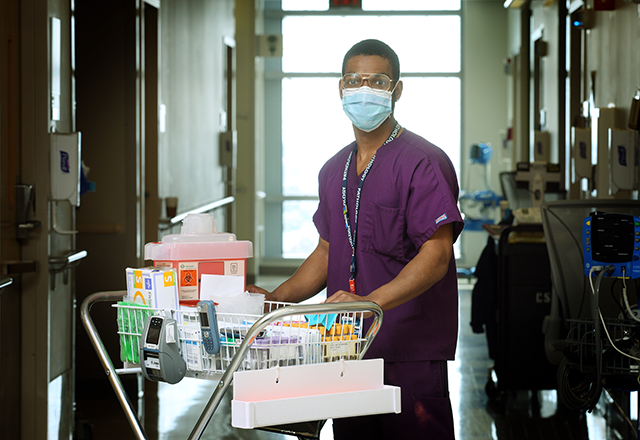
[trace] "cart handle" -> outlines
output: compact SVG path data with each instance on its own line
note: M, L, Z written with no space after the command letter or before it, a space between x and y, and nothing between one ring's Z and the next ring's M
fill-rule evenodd
M135 433L137 439L143 440L148 438L140 421L133 409L132 405L101 339L93 321L90 315L90 310L93 305L98 302L116 302L123 299L127 292L125 291L109 291L105 292L98 292L90 295L82 302L81 309L81 319L91 341L108 378L115 392L122 407L126 417Z
M254 340L267 325L286 316L309 314L317 314L337 312L360 312L364 311L373 313L374 319L366 335L366 341L360 353L360 359L365 354L379 330L383 320L383 310L378 304L368 301L357 301L359 302L330 303L303 305L292 305L279 308L264 315L250 328L237 351L219 382L215 390L188 438L190 440L196 440L200 439L206 427L217 408L222 398L228 389L233 379L233 375L239 367Z

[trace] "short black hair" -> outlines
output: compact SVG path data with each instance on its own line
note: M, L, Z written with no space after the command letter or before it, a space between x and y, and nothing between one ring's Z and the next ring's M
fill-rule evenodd
M389 61L392 69L393 80L399 80L400 72L399 58L393 49L383 42L376 39L368 39L356 43L344 56L342 67L342 76L346 73L345 71L347 62L352 58L359 55L372 56L379 56Z

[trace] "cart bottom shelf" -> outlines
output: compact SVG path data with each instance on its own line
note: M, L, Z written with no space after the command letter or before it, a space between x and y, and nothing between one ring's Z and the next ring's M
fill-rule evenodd
M234 398L232 402L232 427L250 429L261 427L325 419L400 412L400 387L383 385L383 359L360 361L349 361L321 364L276 368L265 370L238 372L234 374Z

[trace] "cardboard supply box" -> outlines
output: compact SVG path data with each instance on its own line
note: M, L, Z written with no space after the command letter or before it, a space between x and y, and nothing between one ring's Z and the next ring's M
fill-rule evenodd
M127 286L127 296L129 301L143 305L147 305L152 308L161 309L170 309L177 310L179 305L178 296L178 289L176 272L173 268L159 267L149 267L140 269L130 268L126 268Z

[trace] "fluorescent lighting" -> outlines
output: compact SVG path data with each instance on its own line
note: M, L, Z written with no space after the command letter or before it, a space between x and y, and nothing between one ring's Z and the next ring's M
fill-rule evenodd
M509 8L518 9L522 7L522 6L526 4L527 0L505 0L504 5L503 3L504 8Z

